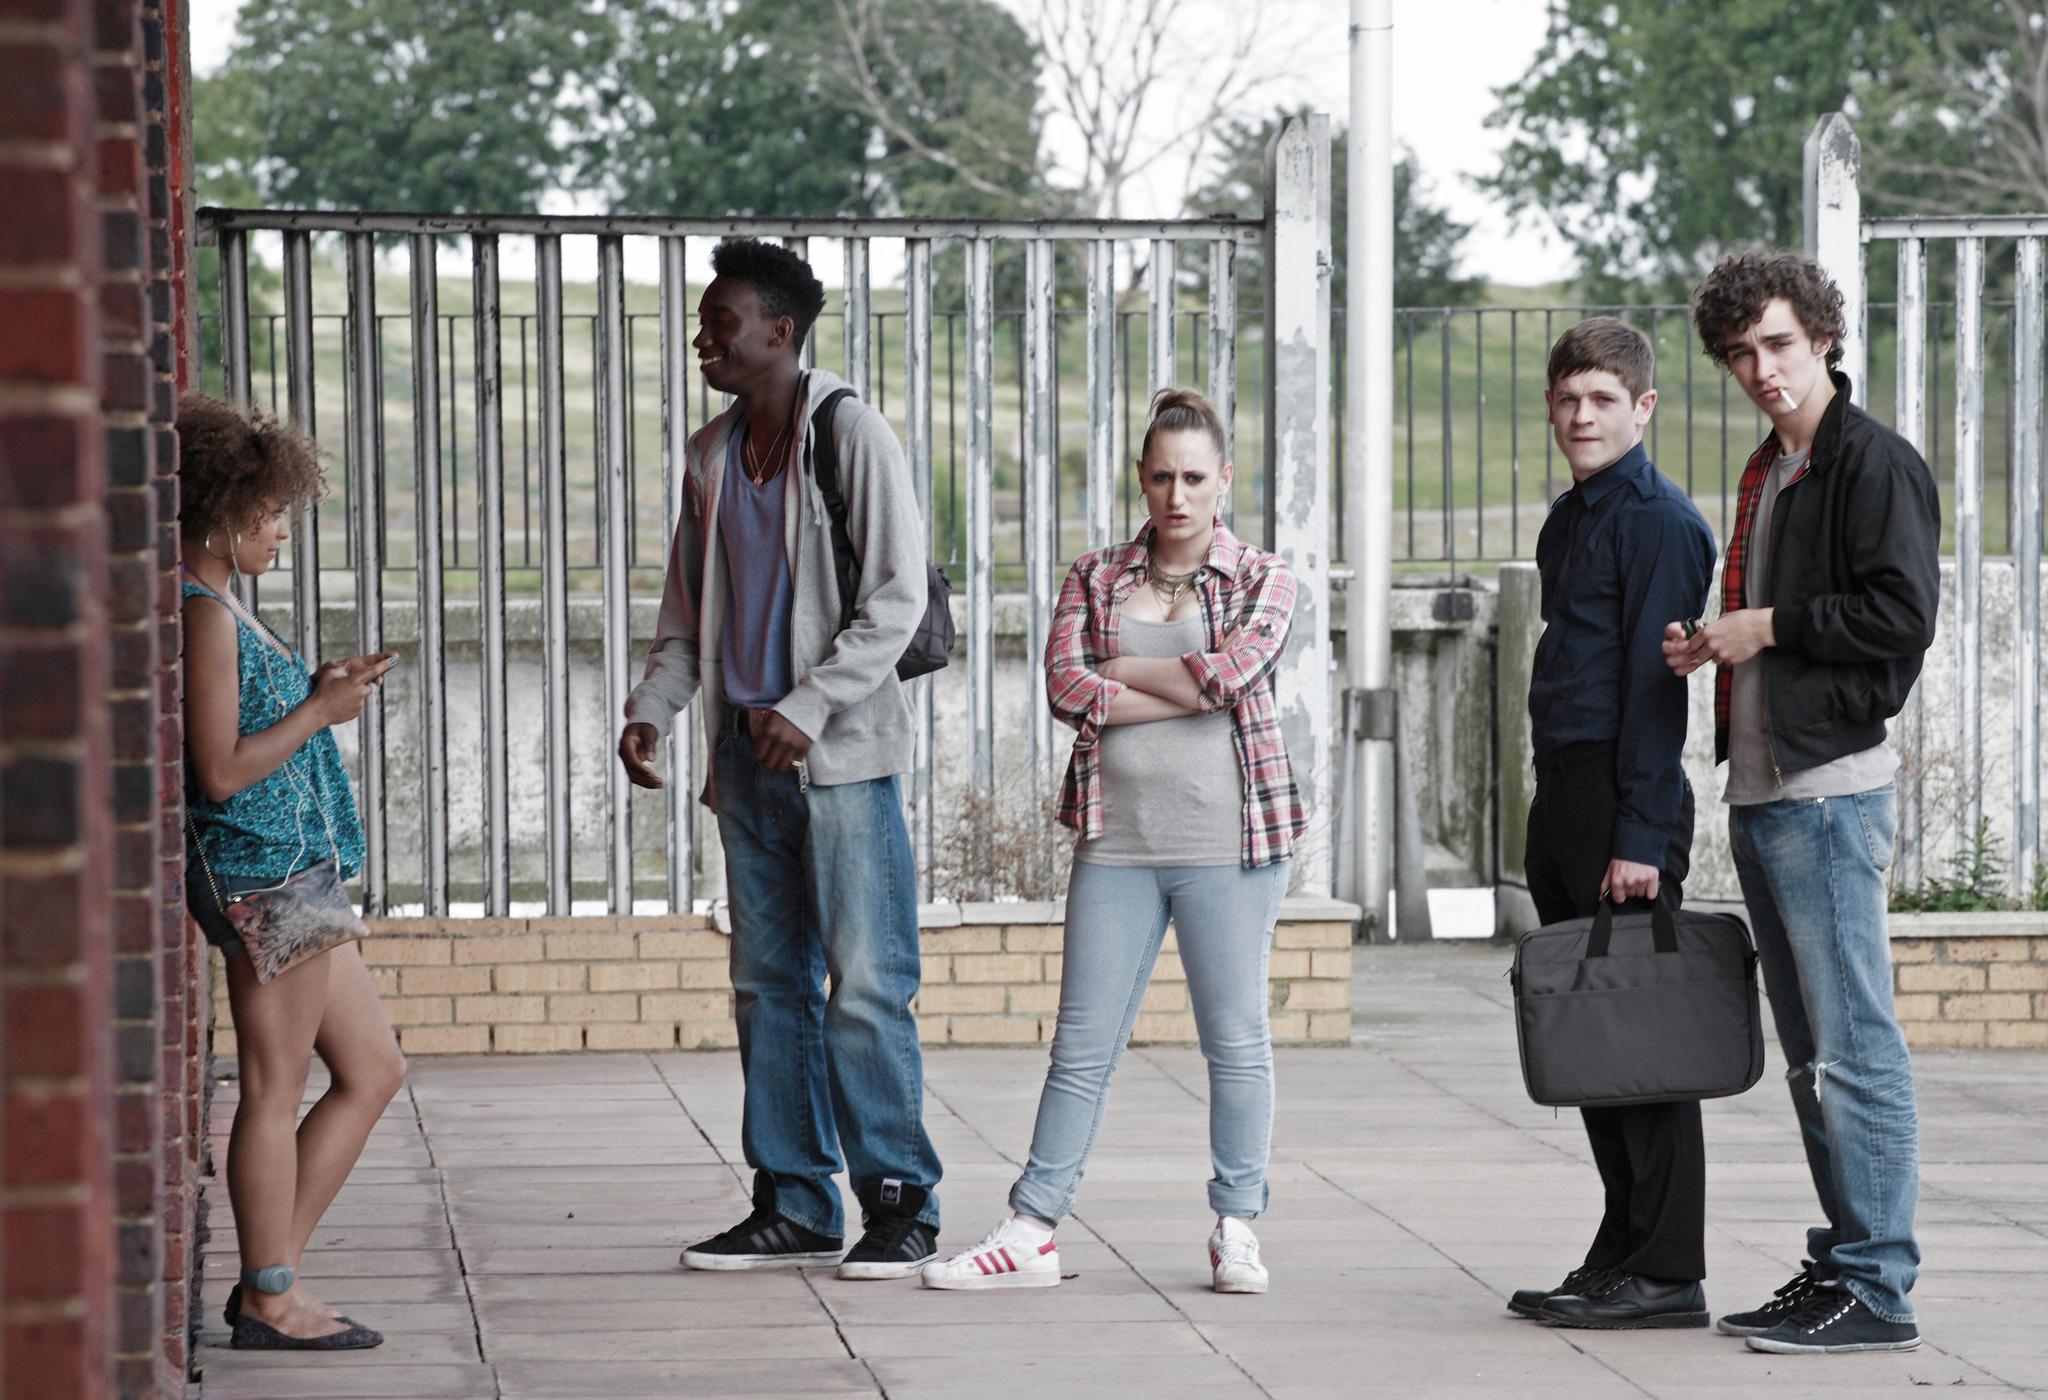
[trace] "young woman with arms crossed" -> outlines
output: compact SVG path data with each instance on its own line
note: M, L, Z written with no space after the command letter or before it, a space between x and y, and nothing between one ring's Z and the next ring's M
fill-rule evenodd
M1090 553L1074 563L1058 600L1046 657L1048 696L1054 714L1078 731L1062 796L1060 820L1080 832L1067 896L1060 1010L1027 1166L1009 1195L1014 1213L973 1249L925 1267L925 1285L947 1289L1054 1286L1061 1276L1053 1228L1069 1212L1103 1120L1111 1076L1132 1031L1169 920L1176 929L1210 1084L1211 1206L1219 1218L1208 1247L1217 1292L1264 1293L1269 1282L1249 1220L1266 1207L1274 1070L1268 1021L1268 953L1304 814L1280 736L1269 675L1286 642L1296 586L1281 559L1238 541L1220 521L1221 502L1233 476L1214 407L1193 391L1168 389L1156 395L1138 469L1151 521L1134 541Z
M321 492L317 448L301 434L266 417L248 417L218 399L186 399L179 414L188 826L187 903L210 942L223 949L238 1049L240 1094L228 1150L227 1179L244 1272L225 1309L236 1348L331 1350L378 1346L382 1335L330 1311L295 1280L308 1238L352 1169L375 1122L404 1081L405 1064L356 944L350 942L305 959L261 985L240 940L214 903L211 881L226 895L271 888L318 861L335 859L345 879L362 863L363 836L330 726L354 720L395 659L390 652L329 663L310 679L304 662L233 598L234 574L262 575L275 560L292 506ZM299 1122L311 1055L317 1051L330 1070L331 1086Z

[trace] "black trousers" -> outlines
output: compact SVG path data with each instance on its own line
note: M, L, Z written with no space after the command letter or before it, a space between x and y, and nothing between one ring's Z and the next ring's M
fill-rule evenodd
M1662 1279L1696 1281L1704 1278L1704 1146L1699 1102L1581 1109L1587 1133L1605 1191L1605 1213L1584 1263ZM1531 895L1543 924L1591 916L1597 909L1618 815L1613 743L1575 744L1537 759L1537 788L1529 819L1525 866ZM1680 823L1672 834L1659 881L1676 907L1687 872L1694 817L1693 795L1688 784Z

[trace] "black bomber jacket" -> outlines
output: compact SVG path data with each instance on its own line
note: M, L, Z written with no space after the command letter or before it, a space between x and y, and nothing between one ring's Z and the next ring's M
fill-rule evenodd
M1905 439L1851 402L1848 376L1830 371L1836 391L1816 434L1808 469L1782 490L1773 508L1765 597L1744 599L1746 607L1772 607L1775 645L1760 652L1773 762L1780 775L1814 767L1875 746L1886 738L1885 722L1902 708L1935 635L1939 590L1940 505L1935 480L1920 453ZM1716 735L1717 762L1727 759L1729 736L1724 707Z

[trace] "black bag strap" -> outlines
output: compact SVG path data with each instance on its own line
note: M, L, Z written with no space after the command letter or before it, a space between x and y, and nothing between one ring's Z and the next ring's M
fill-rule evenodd
M1660 881L1660 889L1651 911L1654 950L1659 953L1674 953L1678 950L1675 919L1668 898L1668 886ZM1616 903L1611 899L1603 897L1594 917L1585 957L1590 958L1608 956Z
M827 395L812 414L811 469L828 511L841 603L840 631L852 625L861 570L850 535L849 512L839 483L839 457L832 423L840 400L855 397L853 389L842 387Z

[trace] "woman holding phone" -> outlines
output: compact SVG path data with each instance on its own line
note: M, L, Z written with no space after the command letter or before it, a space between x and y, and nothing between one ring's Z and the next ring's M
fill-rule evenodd
M294 506L322 492L317 447L293 428L206 396L185 399L179 417L185 692L188 910L224 957L238 1049L240 1094L228 1150L227 1179L244 1270L225 1310L234 1348L332 1350L377 1346L382 1335L330 1311L296 1279L310 1235L350 1172L378 1118L403 1082L406 1067L357 946L350 940L260 973L228 909L252 894L275 892L326 860L336 865L328 889L360 867L364 839L330 726L354 720L396 659L392 652L332 662L314 672L234 597L234 575L261 576L274 563ZM315 1051L329 1068L331 1084L300 1122L299 1111Z
M1269 1283L1249 1221L1265 1208L1273 1106L1273 1065L1268 1018L1268 954L1294 847L1306 821L1279 731L1270 677L1288 637L1296 586L1283 560L1234 538L1220 517L1232 474L1222 422L1206 398L1186 388L1156 394L1138 468L1150 519L1134 541L1085 554L1070 570L1057 604L1046 653L1048 699L1054 714L1077 730L1059 817L1079 833L1067 896L1060 1008L1028 1162L1009 1195L1013 1213L973 1249L926 1267L924 1283L942 1289L1053 1286L1061 1280L1054 1227L1070 1210L1105 1114L1110 1079L1133 1027L1169 922L1175 927L1210 1083L1211 1206L1218 1218L1208 1242L1213 1287L1220 1293L1262 1293Z

